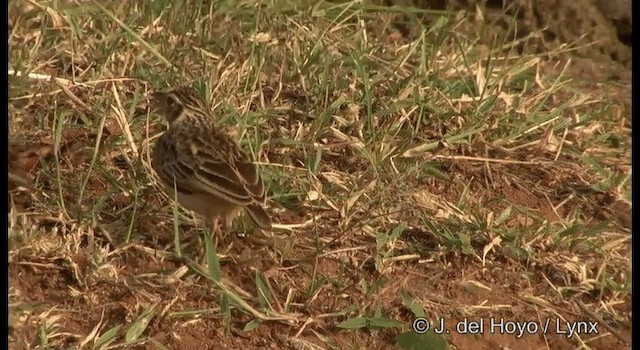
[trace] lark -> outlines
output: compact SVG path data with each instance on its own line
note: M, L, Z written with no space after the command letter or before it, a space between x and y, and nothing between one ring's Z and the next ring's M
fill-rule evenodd
M152 149L151 165L171 197L177 194L177 202L185 208L203 216L211 225L212 229L224 238L236 217L244 210L261 229L266 230L271 229L271 219L263 207L266 195L264 184L257 167L245 151L227 134L215 125L213 117L208 106L195 89L185 86L179 86L163 91L154 92L151 96L151 104L152 110L164 117L169 125L167 131L159 137Z

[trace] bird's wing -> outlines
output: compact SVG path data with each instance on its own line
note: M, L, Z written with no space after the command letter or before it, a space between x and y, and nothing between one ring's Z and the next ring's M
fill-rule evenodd
M237 196L241 196L260 201L264 199L264 189L262 181L257 172L257 169L253 163L249 162L236 162L225 160L220 161L212 160L208 160L201 163L200 167L196 173L198 177L209 182L215 182L223 186L230 192Z
M253 199L250 193L247 191L241 178L235 170L226 162L223 160L208 159L201 162L195 171L195 180L202 185L212 193L227 198L232 201L242 205L250 203Z
M223 198L239 205L245 205L251 203L253 200L252 196L248 193L240 181L234 180L233 172L229 171L220 163L207 162L203 163L199 166L194 166L192 162L179 157L165 161L159 168L159 174L167 184L171 185L175 181L176 189L180 192L189 193L204 193Z
M237 144L234 140L221 130L212 127L199 129L199 135L193 135L188 151L195 158L197 165L196 176L200 181L232 198L245 204L252 201L264 202L265 194L263 182L259 174L258 169L251 159Z
M265 192L263 183L257 168L248 155L228 136L217 130L205 128L194 132L185 142L174 142L173 137L182 137L178 135L173 135L170 130L159 138L154 151L154 159L162 159L156 161L156 168L159 175L167 184L173 184L174 178L178 190L188 193L197 192L202 192L223 198L231 202L244 206L255 201L264 202Z

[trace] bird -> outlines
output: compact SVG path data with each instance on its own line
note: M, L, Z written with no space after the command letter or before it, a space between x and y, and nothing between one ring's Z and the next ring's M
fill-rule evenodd
M264 208L266 193L264 183L258 168L246 152L221 128L217 127L210 109L205 101L193 87L183 85L150 93L150 108L164 118L168 125L167 129L157 140L151 150L151 166L165 189L173 197L176 193L176 199L181 206L204 217L216 232L224 237L231 228L234 219L244 210L257 226L264 230L269 230L272 226L271 218Z

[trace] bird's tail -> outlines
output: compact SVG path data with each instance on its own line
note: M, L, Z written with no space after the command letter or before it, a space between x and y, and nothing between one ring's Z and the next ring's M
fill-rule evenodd
M252 219L261 229L266 230L270 229L272 225L270 217L261 205L256 203L253 203L246 206L245 208L247 212Z

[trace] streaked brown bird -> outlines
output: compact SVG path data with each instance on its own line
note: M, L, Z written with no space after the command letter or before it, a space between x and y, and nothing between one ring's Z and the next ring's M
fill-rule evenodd
M234 140L220 129L216 127L208 106L195 89L183 85L166 90L153 93L150 100L152 110L164 117L168 123L168 129L156 142L152 150L151 164L170 196L177 192L177 201L185 208L193 211L205 217L216 231L230 229L234 219L243 209L260 228L267 230L271 228L271 219L263 207L266 195L263 181L256 166L246 152L242 150Z

